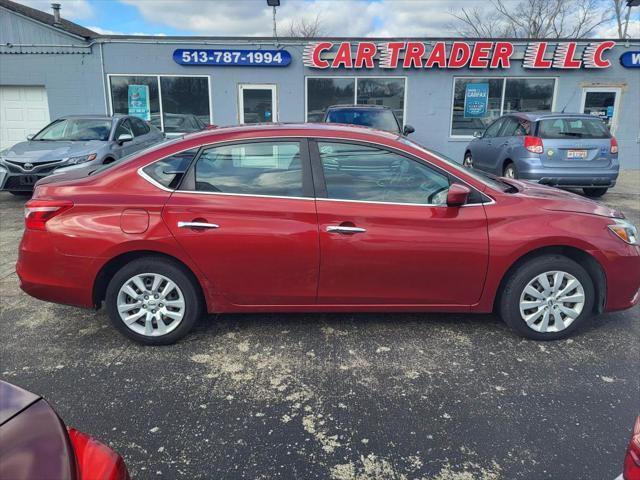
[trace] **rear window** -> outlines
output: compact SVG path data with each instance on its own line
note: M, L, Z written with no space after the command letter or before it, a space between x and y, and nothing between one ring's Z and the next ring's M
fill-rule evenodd
M143 172L155 181L167 188L176 189L187 170L191 162L196 156L198 149L197 148L181 152L157 161L143 168Z
M399 132L399 126L393 113L391 110L376 110L368 108L364 109L355 109L342 109L330 110L327 115L326 122L331 123L349 124L365 126L388 131Z
M559 118L539 121L538 132L538 136L542 138L551 139L583 138L590 139L600 139L609 138L610 134L607 127L600 119L594 118Z

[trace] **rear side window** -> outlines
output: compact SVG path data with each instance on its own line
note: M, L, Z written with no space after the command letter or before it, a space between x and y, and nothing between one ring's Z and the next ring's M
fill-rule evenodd
M610 134L606 126L600 119L594 118L559 118L557 119L549 119L539 121L538 132L538 137L549 139L578 139L582 138L591 139L602 139L609 138Z
M132 128L135 135L136 136L140 136L149 133L150 129L150 127L142 120L138 118L132 118L131 120L132 124Z
M177 153L169 157L164 158L153 163L143 168L143 172L155 181L167 188L176 189L187 170L191 162L195 157L198 151L197 148Z
M393 152L373 147L354 144L325 142L319 142L318 147L326 184L328 198L333 199L418 204L445 205L449 186L449 179L428 166Z
M204 151L195 164L195 182L197 191L276 196L303 196L303 176L299 142L255 142L251 143L228 145L210 148Z

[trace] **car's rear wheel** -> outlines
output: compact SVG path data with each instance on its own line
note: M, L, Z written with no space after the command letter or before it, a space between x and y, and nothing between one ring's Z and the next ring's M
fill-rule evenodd
M124 335L140 343L151 345L164 345L173 343L185 336L194 326L202 311L202 300L194 281L185 269L165 258L145 257L133 261L123 267L113 276L107 288L105 299L107 309L111 322Z
M516 165L512 162L508 162L505 166L503 170L503 176L507 178L517 179L518 177L518 173Z
M517 268L506 281L500 298L499 309L501 317L511 328L524 337L537 340L553 340L563 338L569 335L589 318L593 310L595 293L592 279L584 268L574 261L561 255L545 255L530 260Z
M464 157L463 164L464 167L471 168L473 167L473 158L471 153L469 152L467 152Z
M608 188L601 187L599 188L584 188L583 190L584 194L588 197L594 198L598 198L604 195L608 190Z

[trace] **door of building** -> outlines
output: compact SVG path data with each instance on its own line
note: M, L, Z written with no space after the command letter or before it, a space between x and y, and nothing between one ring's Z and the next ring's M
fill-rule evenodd
M618 87L584 87L582 97L582 113L591 114L600 118L607 124L613 135L615 135L617 127L617 122L621 89Z
M239 84L239 120L240 124L249 123L278 122L276 85L270 84Z

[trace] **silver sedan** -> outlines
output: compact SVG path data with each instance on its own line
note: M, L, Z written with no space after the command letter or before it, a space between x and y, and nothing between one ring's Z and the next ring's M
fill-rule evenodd
M123 115L113 116L70 116L57 119L34 135L29 135L26 141L0 152L0 190L5 190L15 194L29 194L39 179L58 172L75 168L83 168L107 164L164 140L164 133L147 122L136 117Z

